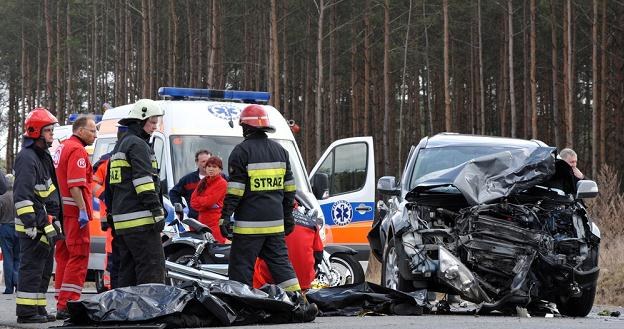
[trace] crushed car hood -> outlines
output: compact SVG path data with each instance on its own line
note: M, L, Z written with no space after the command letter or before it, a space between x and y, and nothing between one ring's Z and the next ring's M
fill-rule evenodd
M513 149L477 158L448 169L432 172L418 179L416 187L406 195L406 200L412 202L417 199L420 193L444 186L454 186L463 196L470 205L485 204L524 190L545 181L555 173L556 149L552 147L537 147L535 148L523 148Z

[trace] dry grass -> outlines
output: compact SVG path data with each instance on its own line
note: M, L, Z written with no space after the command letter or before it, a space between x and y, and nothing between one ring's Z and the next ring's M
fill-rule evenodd
M587 202L590 214L600 228L601 234L601 247L599 263L601 269L596 298L596 304L604 304L620 306L624 306L624 257L621 256L624 249L624 195L620 190L618 173L611 167L604 165L595 179L599 187L599 196Z

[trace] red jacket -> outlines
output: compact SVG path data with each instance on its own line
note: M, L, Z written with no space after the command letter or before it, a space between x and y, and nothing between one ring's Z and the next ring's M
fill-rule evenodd
M59 185L59 190L62 198L64 219L63 220L63 225L66 235L66 244L71 245L85 243L89 243L90 239L89 230L80 229L77 220L79 214L79 210L70 193L70 188L75 187L80 187L85 204L88 217L92 219L92 195L91 191L92 183L92 167L83 143L77 136L73 136L62 142L55 152L53 158Z
M314 253L323 253L323 244L316 223L308 217L304 216L297 216L294 211L295 227L292 233L285 238L288 251L289 259L292 264L301 288L304 290L309 289L316 275ZM258 257L254 269L253 284L254 288L259 288L268 283L274 283L271 274L265 261Z
M210 228L215 238L218 243L225 243L226 239L222 235L220 231L219 224L223 203L227 189L227 182L222 176L218 175L211 178L208 177L204 177L198 186L199 187L204 180L207 182L207 186L204 191L200 193L197 189L192 193L191 200L191 207L197 211L199 215L199 221Z

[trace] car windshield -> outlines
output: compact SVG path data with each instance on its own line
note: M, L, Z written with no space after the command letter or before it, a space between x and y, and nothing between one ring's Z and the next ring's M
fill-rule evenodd
M421 149L417 157L415 165L410 178L410 189L414 188L418 179L428 174L433 172L451 168L473 159L483 156L493 154L504 151L514 149L514 148L506 146L483 145L477 146L460 146L428 148Z
M102 137L97 139L94 145L94 148L92 156L93 163L97 162L103 155L109 152L114 148L117 137Z
M214 155L219 156L223 161L223 169L224 173L228 174L228 159L230 154L234 147L242 141L243 137L219 136L199 136L175 135L170 137L173 178L177 183L181 177L197 169L194 159L195 152L201 149L207 149ZM297 186L297 190L310 191L310 189L304 169L296 151L295 145L292 141L274 139L278 143L288 151L290 158L290 164Z

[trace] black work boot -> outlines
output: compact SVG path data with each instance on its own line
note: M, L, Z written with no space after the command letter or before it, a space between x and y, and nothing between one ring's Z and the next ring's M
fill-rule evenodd
M310 322L314 320L319 311L317 305L314 303L309 303L304 295L299 292L297 298L297 303L295 306L293 317L294 321L303 322Z
M41 315L33 315L31 316L18 316L17 319L17 323L44 323L48 322L47 320L47 316Z

